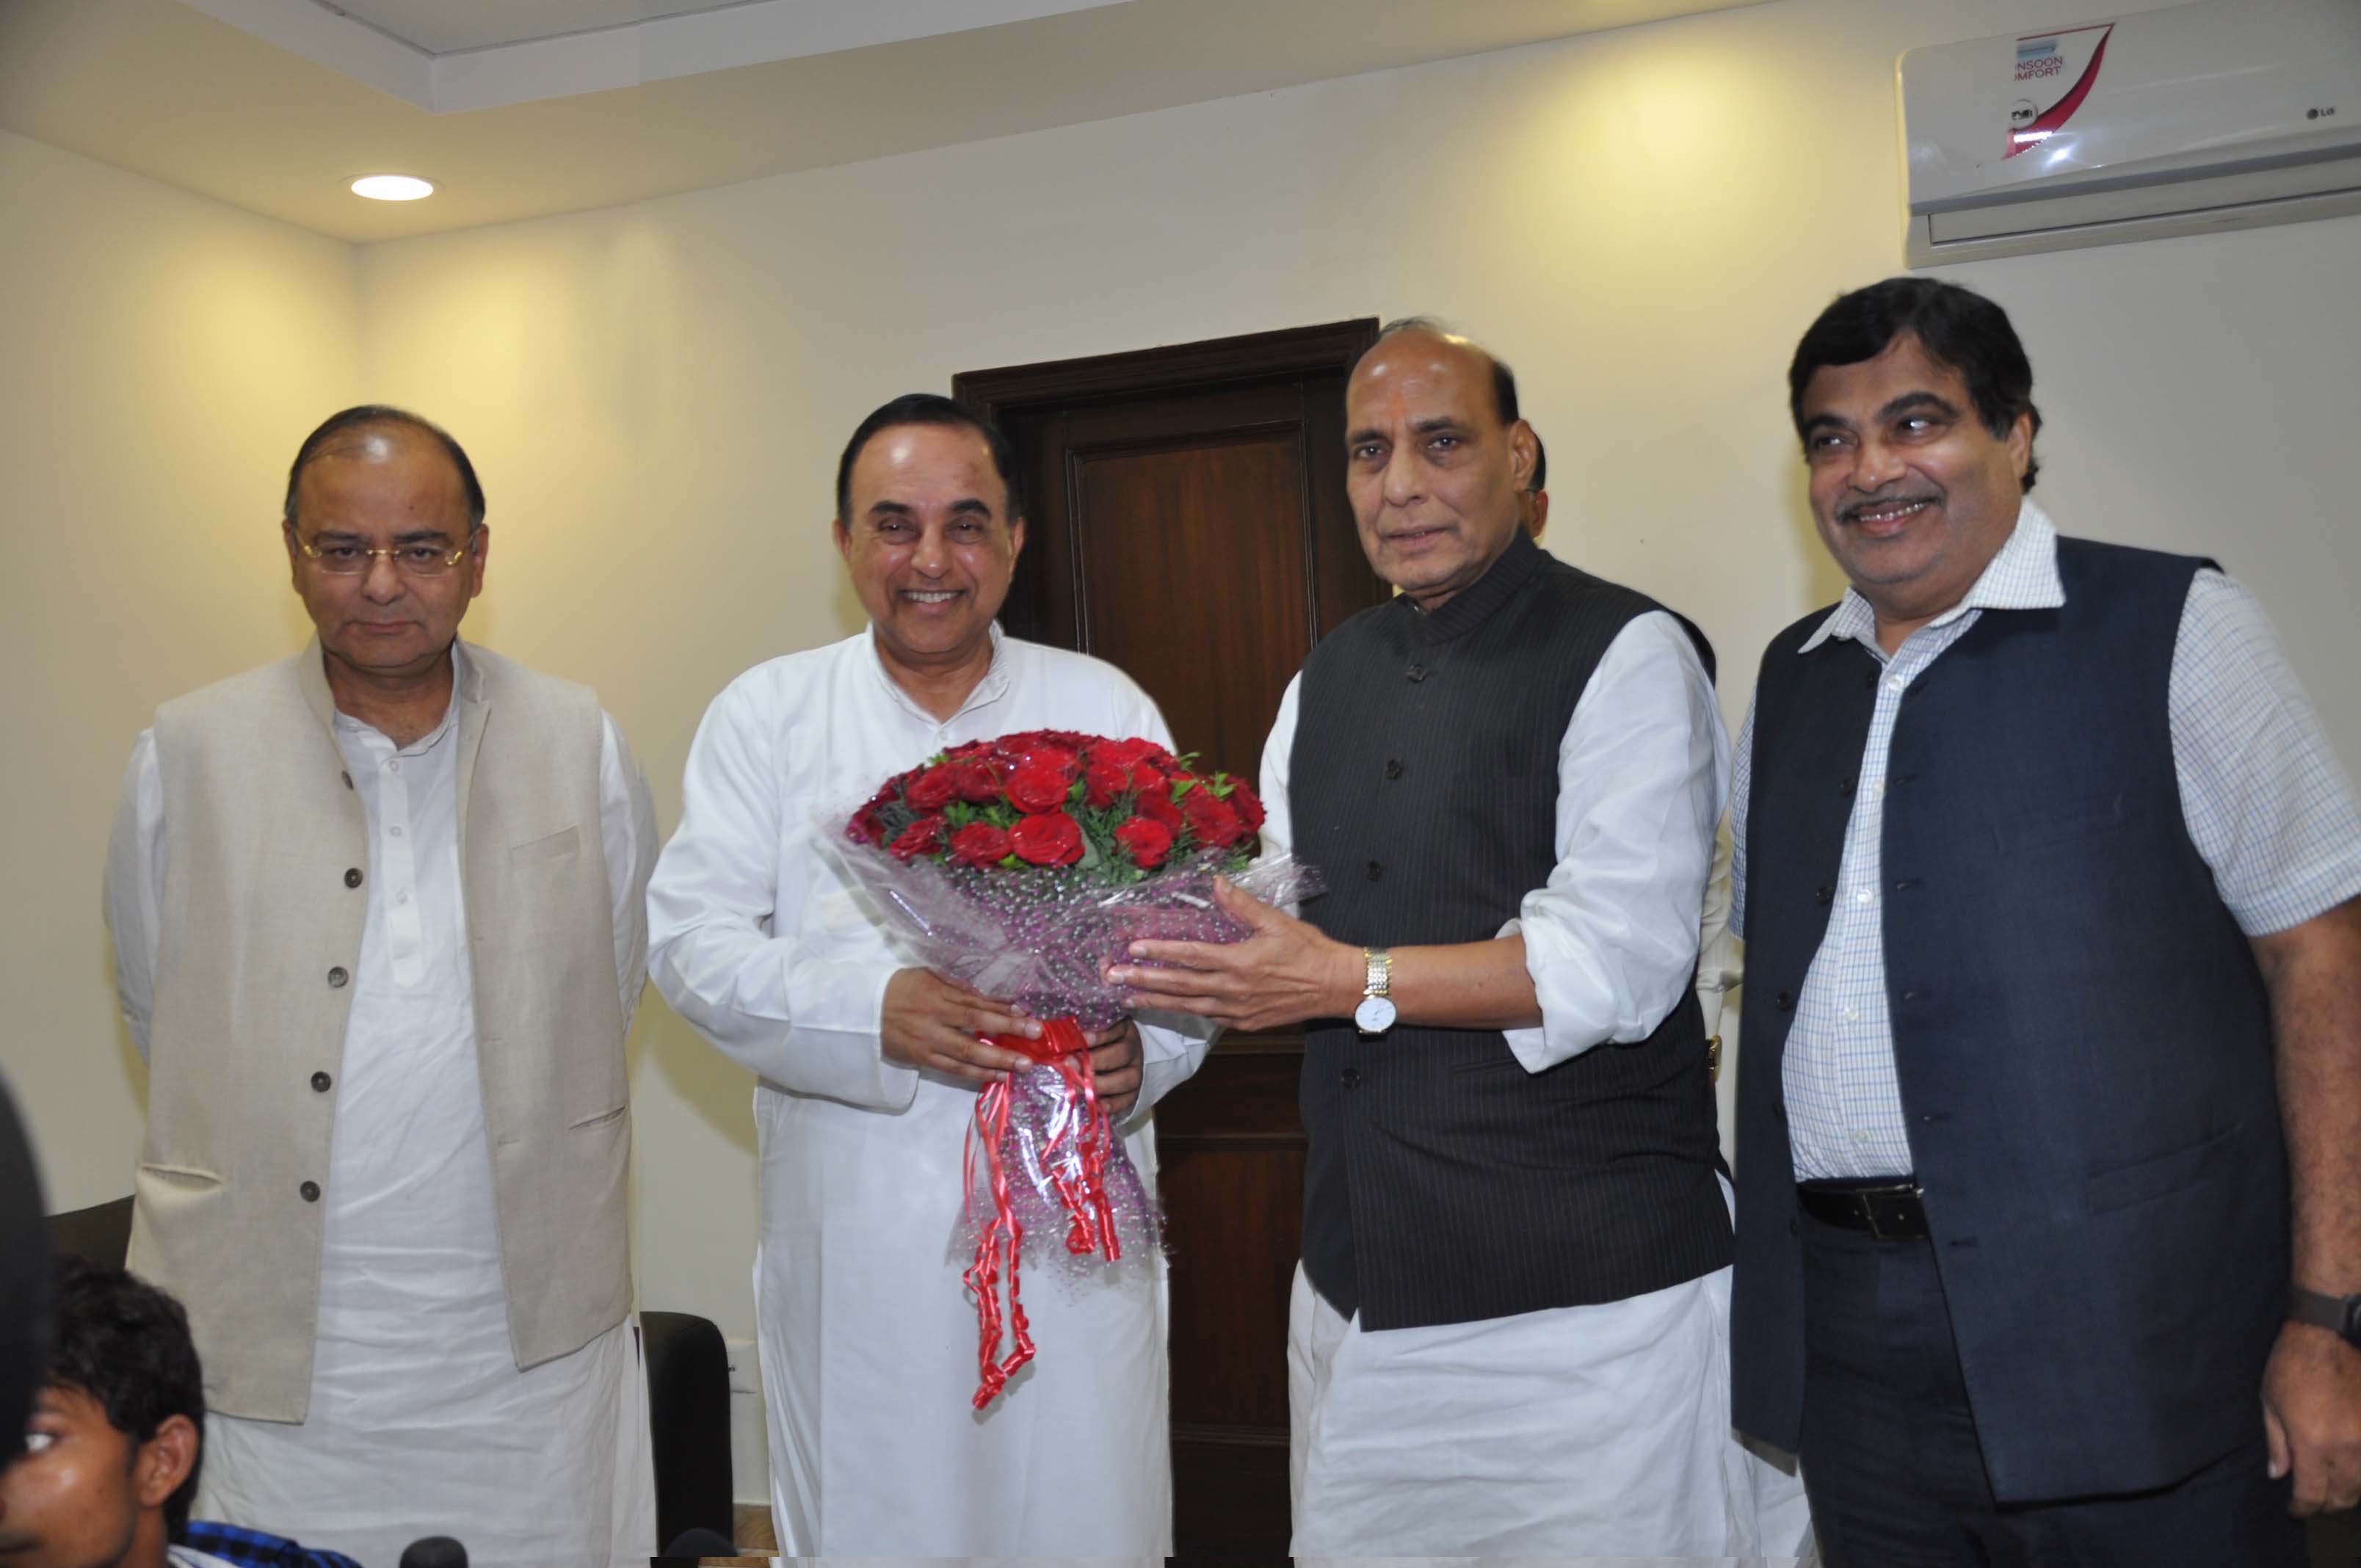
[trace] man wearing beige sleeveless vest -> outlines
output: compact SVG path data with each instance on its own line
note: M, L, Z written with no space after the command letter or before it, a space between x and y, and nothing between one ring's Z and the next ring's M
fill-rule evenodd
M631 1325L625 1207L630 1128L623 1044L645 970L643 891L657 845L646 784L594 694L458 641L456 626L483 583L489 543L481 486L458 444L414 414L372 406L335 414L304 441L291 472L282 524L295 587L319 631L302 653L165 704L135 748L111 845L106 886L122 1003L151 1073L129 1264L185 1302L206 1372L208 1427L199 1512L389 1564L418 1536L455 1535L478 1564L600 1564L650 1554L654 1525L643 1384Z

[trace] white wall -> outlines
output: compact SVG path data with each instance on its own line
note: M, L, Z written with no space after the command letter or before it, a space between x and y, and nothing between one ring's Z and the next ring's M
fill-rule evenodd
M36 843L0 960L18 1005L6 1064L30 1105L61 1195L119 1192L137 1110L114 1036L93 907L97 857L124 748L156 697L283 651L298 630L268 546L276 471L310 420L354 392L417 405L468 442L489 486L496 549L472 636L599 688L646 764L668 830L687 743L707 699L742 667L859 624L824 533L836 448L862 412L903 389L947 389L953 372L1369 314L1444 313L1511 359L1552 454L1554 550L1664 597L1701 620L1725 656L1724 706L1735 724L1764 641L1840 586L1809 532L1782 377L1796 334L1835 292L1900 269L1893 60L1905 47L2057 22L2057 0L1784 0L1784 4L731 187L622 209L364 248L347 295L339 249L16 143L0 141L0 201L12 215L0 290L39 352L0 366L0 426L24 519L164 548L254 525L223 560L30 556L6 590L35 744L9 763L10 832ZM2361 637L2347 607L2361 559L2346 481L2350 367L2361 359L2361 218L1983 264L1958 274L2007 304L2031 348L2048 429L2040 496L2070 531L2220 555L2271 608L2349 765L2361 755ZM639 1253L645 1300L750 1332L753 1192L749 1081L650 998L636 1034ZM236 258L235 272L235 328L182 277L189 254ZM66 218L26 257L14 214L56 204Z
M286 465L302 433L358 387L357 291L351 247L3 132L0 136L0 476L5 476L5 567L0 569L0 657L13 672L0 793L9 895L0 906L0 1060L35 1138L49 1206L75 1208L128 1192L146 1076L115 1016L98 888L109 822L131 743L162 698L284 652L307 623L289 587L275 521Z

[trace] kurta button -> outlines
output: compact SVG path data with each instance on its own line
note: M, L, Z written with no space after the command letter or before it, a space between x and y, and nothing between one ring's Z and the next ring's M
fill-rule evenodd
M353 781L348 771L345 771L340 775L345 787L351 790L354 786Z
M330 968L327 973L327 983L333 989L341 989L347 984L349 978L347 970L340 966Z
M1367 879L1371 882L1376 882L1381 878L1383 871L1381 864L1373 860L1367 863L1366 872Z
M344 874L344 884L348 888L359 888L364 879L363 872L357 868L348 868Z
M1389 780L1400 779L1403 771L1402 765L1399 760L1389 759L1384 765L1384 776Z
M1348 1066L1343 1069L1340 1078L1343 1086L1349 1088L1358 1087L1363 1076L1359 1069Z
M299 1194L305 1202L317 1202L321 1195L321 1189L315 1181L306 1180L299 1186Z
M324 1070L312 1073L310 1080L311 1088L317 1092L325 1092L331 1088L333 1080L330 1074Z

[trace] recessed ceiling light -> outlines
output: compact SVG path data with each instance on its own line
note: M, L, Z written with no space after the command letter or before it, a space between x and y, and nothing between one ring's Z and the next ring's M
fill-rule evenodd
M355 194L373 200L401 202L418 200L433 194L435 187L427 180L403 175L382 174L363 177L352 181L349 187Z

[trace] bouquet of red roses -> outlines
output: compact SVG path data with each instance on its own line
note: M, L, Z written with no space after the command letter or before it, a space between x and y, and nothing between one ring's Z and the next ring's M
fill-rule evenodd
M1060 1255L1074 1270L1096 1270L1152 1254L1161 1236L1155 1208L1096 1094L1083 1030L1110 1027L1129 1011L1103 972L1141 938L1225 943L1248 934L1213 902L1213 877L1225 875L1265 902L1290 904L1318 891L1316 873L1286 859L1253 860L1263 809L1250 787L1221 772L1202 773L1153 741L1043 730L961 744L888 781L840 827L841 864L909 950L929 968L1013 1003L1042 1023L1042 1037L1000 1036L991 1043L1030 1056L1038 1064L991 1085L980 1095L969 1143L966 1209L975 1255L963 1278L978 1301L981 1376L973 1405L983 1409L1035 1353L1018 1293L1018 1265L1032 1234L1035 1262ZM1005 1270L1009 1349L1004 1355L1000 1281ZM1063 1234L1059 1253L1040 1238Z

